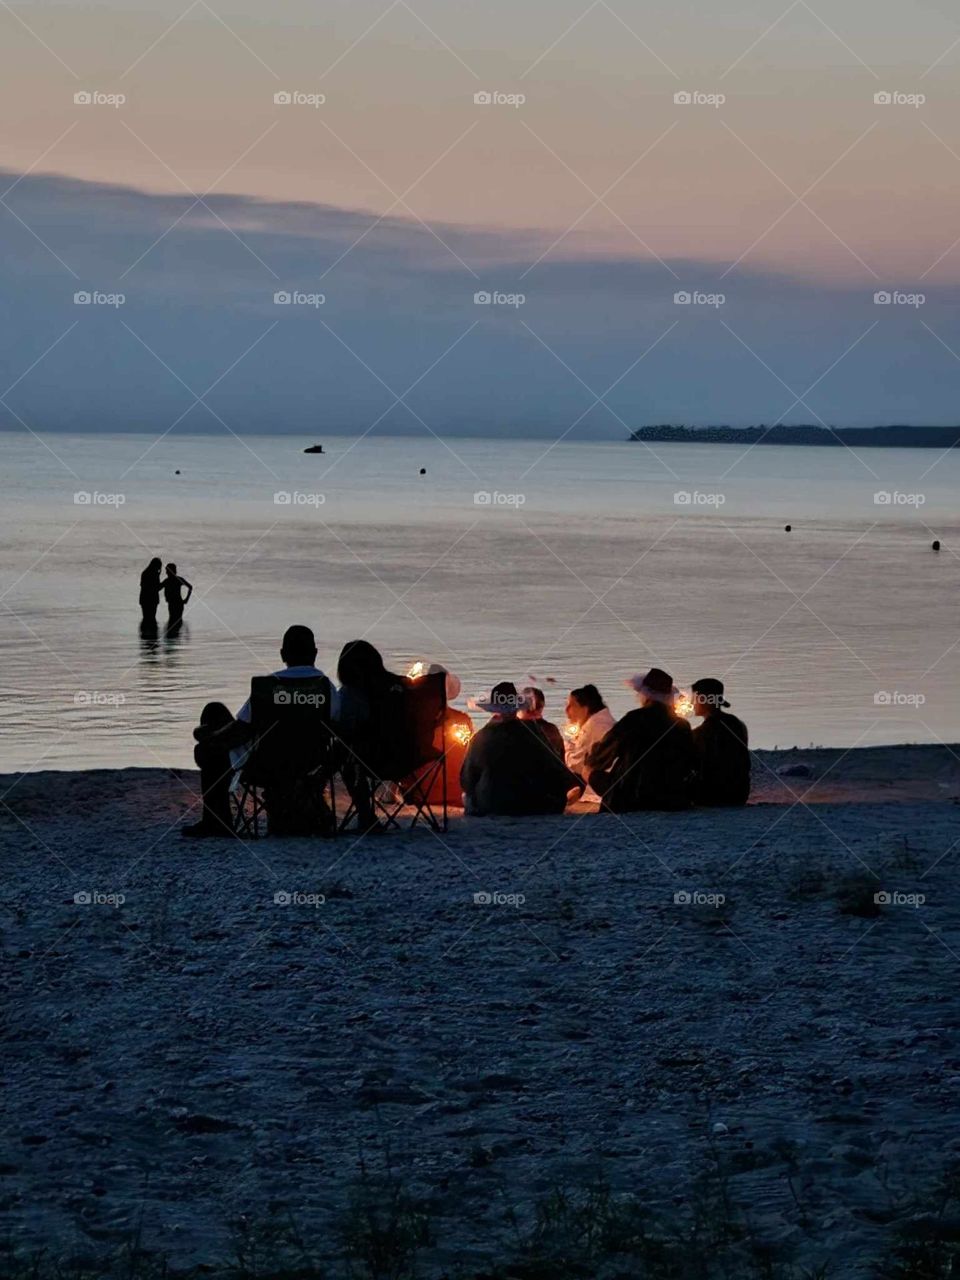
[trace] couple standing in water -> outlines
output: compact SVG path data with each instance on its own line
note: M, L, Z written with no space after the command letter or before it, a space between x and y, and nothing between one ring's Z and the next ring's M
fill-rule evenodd
M141 607L143 624L149 627L156 627L156 617L162 590L168 609L168 627L178 626L182 621L184 608L192 595L193 587L187 580L177 574L177 565L169 563L165 566L166 578L161 581L161 574L164 569L160 558L154 558L141 574L139 602Z

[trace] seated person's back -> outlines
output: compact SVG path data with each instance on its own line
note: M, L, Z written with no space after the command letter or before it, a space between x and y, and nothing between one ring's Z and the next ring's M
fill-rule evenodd
M671 677L655 668L636 685L644 704L621 718L592 750L588 759L590 785L601 797L606 807L616 812L639 810L672 810L688 808L692 801L692 785L695 763L690 726L673 712L674 694Z
M704 679L693 684L694 714L703 718L701 725L693 730L692 737L697 759L696 803L709 806L737 806L746 804L750 790L751 763L747 727L743 721L726 710L730 704L724 699L724 686L720 680Z
M517 711L524 701L513 685L506 682L494 687L490 703L479 703L480 709L493 712L493 719L473 737L460 775L468 813L480 815L520 815L562 813L565 807L568 791L578 783L534 723L517 719Z

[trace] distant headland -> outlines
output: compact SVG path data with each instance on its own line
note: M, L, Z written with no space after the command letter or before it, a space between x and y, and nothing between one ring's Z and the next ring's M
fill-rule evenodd
M814 425L762 425L739 428L721 425L699 427L669 424L643 426L630 433L629 441L657 441L661 442L836 446L904 448L951 448L960 444L960 426L941 427L896 425L861 428L830 428Z

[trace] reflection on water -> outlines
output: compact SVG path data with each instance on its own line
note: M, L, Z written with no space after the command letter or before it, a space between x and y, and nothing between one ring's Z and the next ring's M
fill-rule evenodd
M220 700L235 711L247 697L250 677L278 668L281 631L295 621L314 627L322 669L334 673L340 647L349 637L366 636L402 671L415 660L441 661L462 678L462 702L498 681L541 673L552 719L562 721L566 690L595 682L617 716L634 705L624 679L652 665L664 666L684 688L705 674L725 678L735 711L748 721L754 745L956 740L955 711L942 692L960 679L954 610L960 531L951 512L960 473L960 454L943 458L926 481L917 479L934 460L926 451L871 451L872 476L845 449L755 449L744 457L733 447L659 447L671 470L638 445L559 445L540 463L543 443L456 441L456 457L420 441L331 442L322 458L302 459L297 441L256 441L253 446L277 473L271 476L235 441L185 436L159 443L120 485L117 477L144 452L143 437L58 438L58 450L91 490L127 489L122 509L77 508L55 459L28 437L4 439L11 496L0 508L0 665L5 712L0 767L191 766L193 726L204 703ZM179 564L196 589L180 626L139 624L138 577L152 549ZM908 510L874 503L876 491L922 489L928 500ZM324 503L274 502L274 493L310 490ZM694 497L722 492L726 502L703 506ZM493 501L521 490L523 504ZM948 555L929 551L935 533Z
M169 664L175 663L178 658L180 647L189 641L190 633L189 626L183 618L164 625L142 621L139 628L141 657L146 662L155 664L165 658Z

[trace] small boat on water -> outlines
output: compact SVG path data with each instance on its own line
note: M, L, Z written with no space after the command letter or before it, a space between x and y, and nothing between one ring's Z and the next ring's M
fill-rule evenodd
M323 454L324 452L323 444L316 444L303 449L304 454Z

